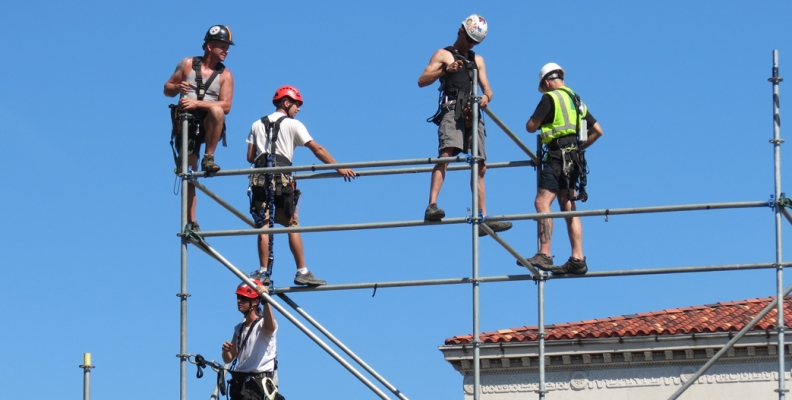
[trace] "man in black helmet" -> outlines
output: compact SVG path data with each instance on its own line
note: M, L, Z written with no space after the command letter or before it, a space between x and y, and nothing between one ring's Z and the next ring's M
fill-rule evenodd
M431 120L438 125L439 157L451 157L472 149L472 113L473 89L472 74L474 69L478 70L478 83L482 91L479 104L480 108L485 108L492 99L493 93L489 85L483 57L473 52L472 48L483 41L488 31L487 21L478 14L473 14L463 21L457 32L457 38L453 45L436 51L418 80L419 87L427 87L439 79L441 95L438 111ZM438 221L445 217L445 212L437 206L437 201L445 176L447 164L441 163L435 165L431 175L429 203L425 211L425 221ZM483 120L479 117L478 130L478 145L479 169L477 190L479 206L484 217L487 213L484 177L486 170L485 130ZM484 223L495 232L505 231L512 227L511 222L489 221ZM484 230L479 230L479 236L485 235Z
M225 128L225 116L231 110L234 87L233 73L222 64L228 54L229 46L233 44L231 30L226 25L215 25L210 28L205 35L203 47L204 56L184 58L177 66L173 74L164 86L164 94L170 98L180 94L179 108L192 113L194 117L193 122L199 124L198 132L191 132L188 149L188 164L197 172L197 161L201 145L204 141L206 145L200 169L209 173L217 172L221 168L214 162L214 153ZM198 230L195 215L196 210L195 187L188 185L188 219L194 230ZM181 132L176 137L176 151L181 151Z

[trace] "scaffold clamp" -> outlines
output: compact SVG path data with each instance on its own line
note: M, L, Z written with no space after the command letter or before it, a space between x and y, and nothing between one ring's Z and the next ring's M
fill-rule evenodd
M792 200L786 197L785 198L785 193L781 193L777 203L779 206L788 207L792 207Z

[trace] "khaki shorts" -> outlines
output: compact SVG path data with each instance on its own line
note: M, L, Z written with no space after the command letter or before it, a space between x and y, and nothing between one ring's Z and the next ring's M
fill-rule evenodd
M438 150L441 151L446 148L453 148L452 156L455 156L461 152L472 153L472 129L466 129L463 117L458 120L454 120L454 111L447 111L443 116L440 124L438 128L438 139L439 145ZM479 118L478 137L479 137L478 146L479 157L486 159L485 139L486 135L483 118Z
M298 209L295 212L292 218L290 220L286 215L284 208L276 208L275 215L275 222L285 227L294 227L299 226ZM264 211L264 221L268 221L270 217L269 210L266 201L256 201L255 206L257 211Z

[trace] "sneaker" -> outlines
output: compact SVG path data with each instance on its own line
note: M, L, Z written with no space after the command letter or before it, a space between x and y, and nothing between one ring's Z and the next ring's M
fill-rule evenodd
M585 261L585 256L583 260L577 259L571 256L566 263L561 266L556 267L552 267L553 274L569 274L582 275L586 274L587 270L587 265Z
M270 276L266 271L262 271L258 269L249 274L250 279L258 279L261 281L263 285L268 286L269 286L270 280Z
M426 208L425 215L425 220L432 221L439 221L445 217L445 213L442 209L438 208L436 203L432 203Z
M220 170L220 166L216 165L214 161L214 154L205 154L201 162L201 167L202 171L211 173L216 172Z
M495 232L500 232L508 230L512 228L513 224L510 222L488 221L483 223ZM479 237L487 235L487 233L482 230L479 230L478 235Z
M544 271L550 271L554 268L553 261L552 257L547 255L543 253L536 253L533 257L526 259L531 265L536 267ZM523 265L517 260L517 266L523 267Z
M325 285L327 281L316 278L310 270L305 274L301 274L297 272L294 280L294 284L299 285L314 286L318 286Z

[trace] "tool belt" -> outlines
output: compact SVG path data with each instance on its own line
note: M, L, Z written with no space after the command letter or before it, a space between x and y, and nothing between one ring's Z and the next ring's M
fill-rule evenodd
M274 372L270 371L255 373L248 373L231 371L232 378L228 382L230 386L230 393L232 397L247 398L261 397L266 400L285 400L285 397L280 394L273 380Z
M579 146L576 134L557 138L547 144L547 150L544 162L545 167L550 167L558 183L566 181L569 198L571 201L580 200L583 202L587 201L588 197L586 190L588 169L585 157L585 151ZM575 197L570 194L577 188L578 192Z
M296 181L291 173L275 173L273 174L262 173L258 174L251 174L249 187L251 191L250 202L250 211L256 223L261 226L269 222L264 220L264 214L267 208L267 197L269 189L268 175L272 176L274 191L274 203L275 209L283 209L287 218L291 219L296 212L297 206L301 192L296 186ZM269 154L262 154L257 157L255 166L258 168L266 167L266 161ZM280 157L276 154L275 166L290 166L291 162L284 157Z

